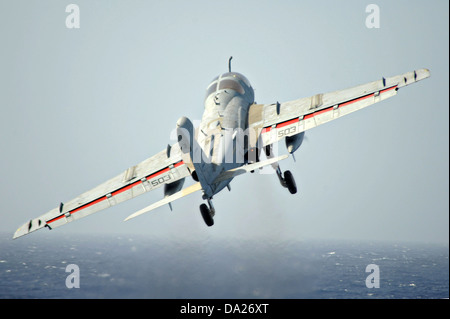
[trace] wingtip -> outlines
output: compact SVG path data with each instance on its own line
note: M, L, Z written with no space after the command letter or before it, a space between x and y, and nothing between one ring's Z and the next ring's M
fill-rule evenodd
M29 233L28 227L29 229L30 227L28 226L30 222L27 222L18 228L14 233L12 239L16 239L25 235Z
M416 73L418 78L416 79L419 80L424 79L430 77L431 74L429 69L427 68L422 68L424 69L420 69L415 71Z

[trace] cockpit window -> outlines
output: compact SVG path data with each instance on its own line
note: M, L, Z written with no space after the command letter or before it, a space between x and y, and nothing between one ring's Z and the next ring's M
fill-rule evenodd
M222 81L221 79L219 86L219 90L226 89L231 89L241 94L244 94L245 92L243 88L239 82L233 79L223 79Z
M208 87L206 93L206 97L207 97L214 93L218 90L232 89L241 94L245 94L246 90L252 91L250 83L245 76L239 73L235 72L228 72L214 78L211 83Z
M235 72L230 72L222 74L222 78L229 77L233 77L238 79L245 83L248 87L251 87L250 83L247 78L243 75L239 73Z

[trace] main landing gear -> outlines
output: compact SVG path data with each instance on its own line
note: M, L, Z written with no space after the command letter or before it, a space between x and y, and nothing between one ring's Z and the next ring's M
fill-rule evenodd
M288 188L289 192L292 194L296 194L297 192L297 187L294 178L292 174L289 170L285 171L284 174L282 172L278 163L275 163L271 165L275 170L280 182L283 187ZM265 147L265 151L267 158L272 158L273 156L272 145L268 145Z
M200 211L204 221L208 227L210 227L214 225L214 220L213 218L215 214L215 210L211 200L209 199L208 198L208 203L209 207L205 204L201 204L200 207Z
M278 165L276 172L282 186L288 189L291 194L295 194L297 193L297 189L295 181L293 176L291 172L288 170L284 172L284 176L283 178L281 170Z

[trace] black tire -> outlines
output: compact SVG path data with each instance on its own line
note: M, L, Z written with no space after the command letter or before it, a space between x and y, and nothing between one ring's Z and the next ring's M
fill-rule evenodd
M296 183L292 174L289 170L288 170L284 172L284 179L286 183L286 185L288 189L291 194L295 194L297 191Z
M207 226L210 227L214 225L214 220L207 205L205 204L201 204L200 207L200 211L204 221Z
M196 171L194 170L191 175L194 180L194 181L199 182L198 176Z

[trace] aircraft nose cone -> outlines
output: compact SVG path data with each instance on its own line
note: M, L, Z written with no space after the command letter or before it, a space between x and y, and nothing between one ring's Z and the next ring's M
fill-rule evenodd
M183 116L184 117L182 117L178 119L176 124L178 128L179 127L184 127L189 120L188 118Z
M193 127L193 125L191 121L186 117L182 116L184 117L179 118L176 124L177 129L180 128L184 128L188 130L188 131L192 131Z

